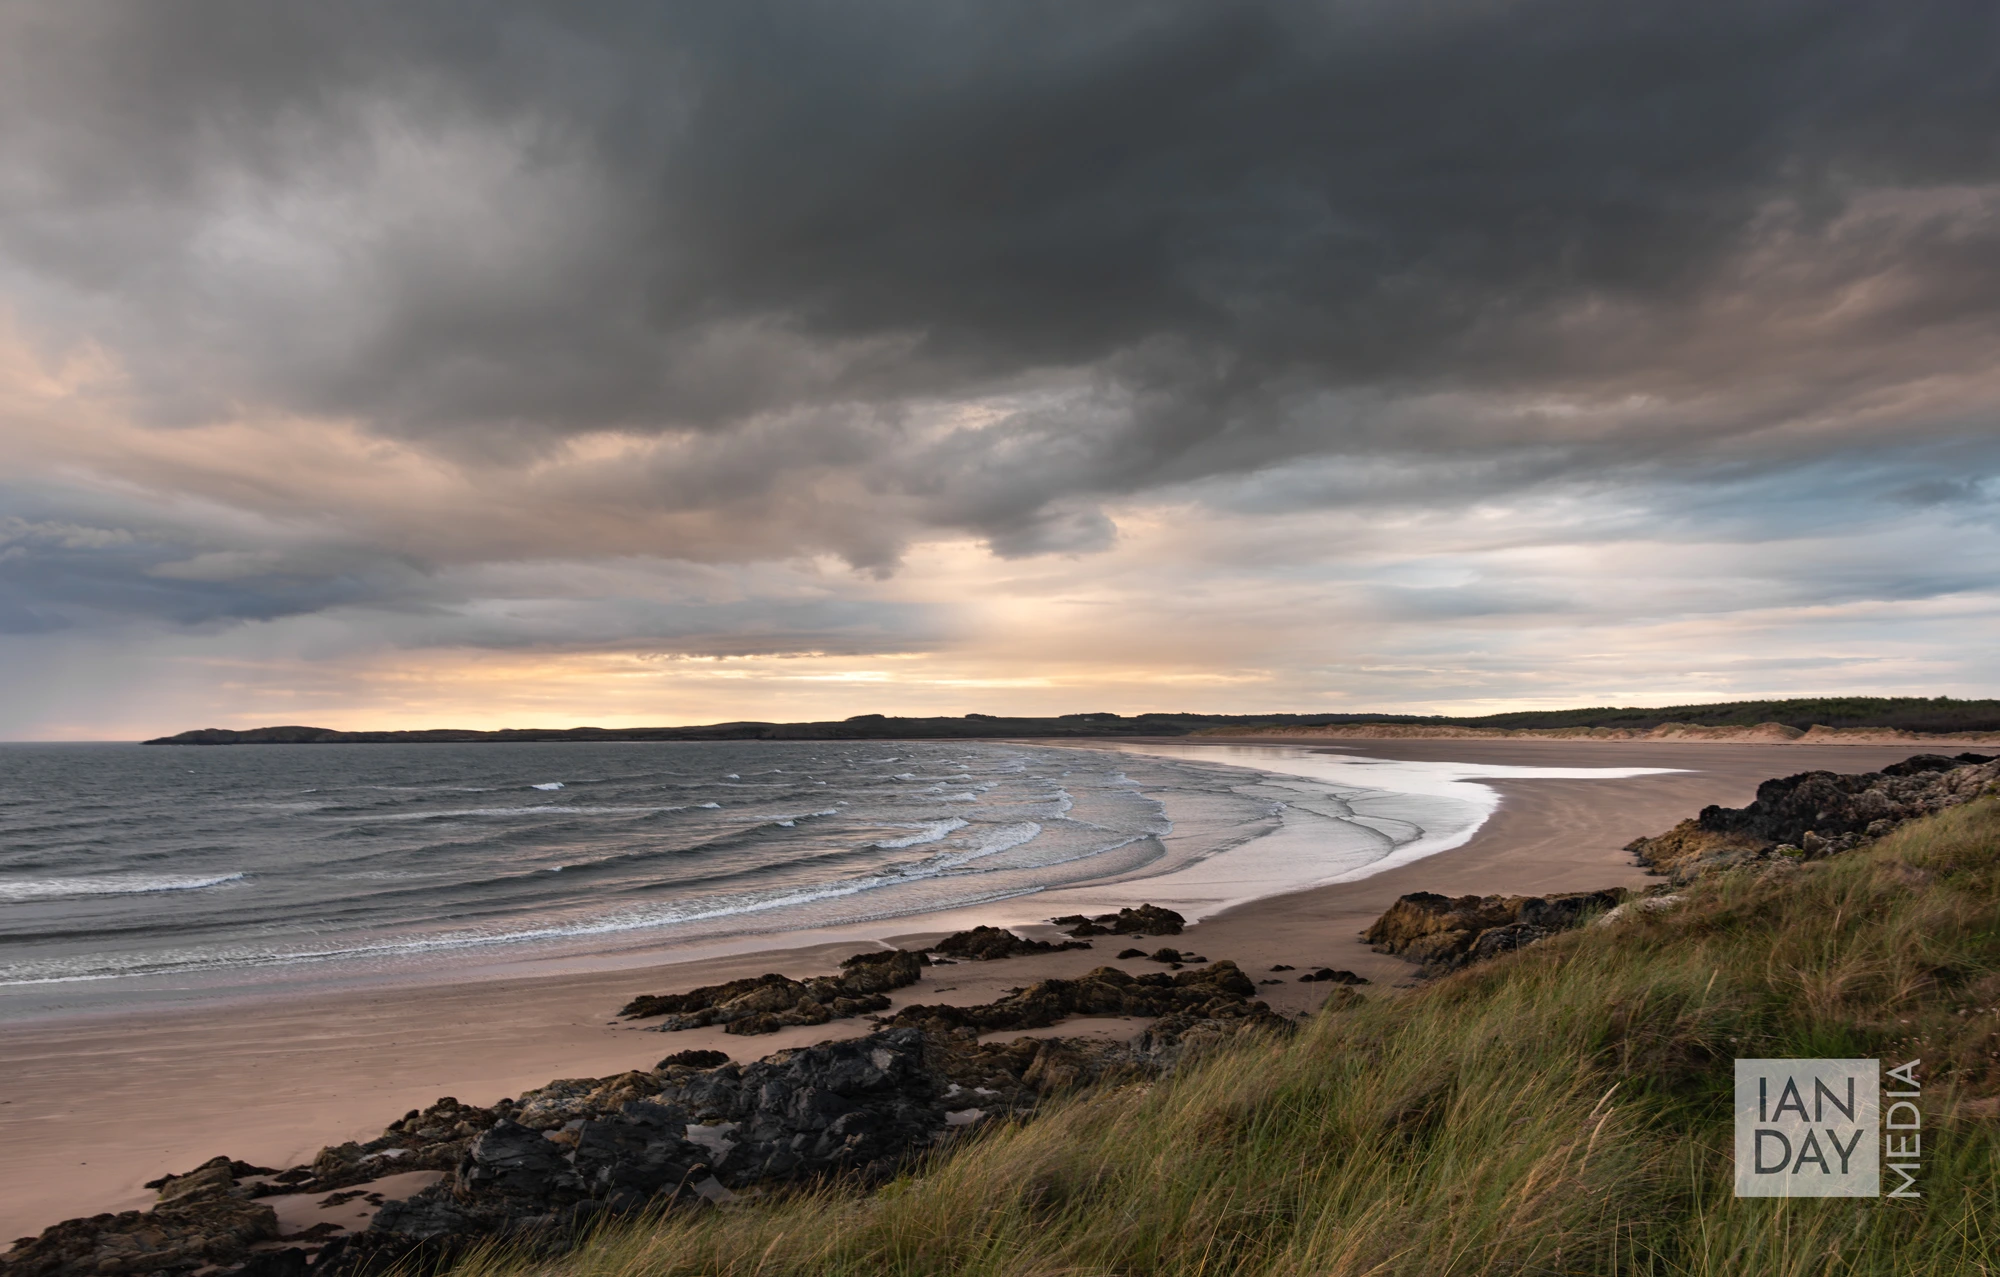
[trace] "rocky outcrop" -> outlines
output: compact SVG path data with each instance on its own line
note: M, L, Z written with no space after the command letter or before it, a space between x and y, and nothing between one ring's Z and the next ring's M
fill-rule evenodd
M978 1006L911 1005L881 1023L902 1026L919 1026L940 1035L967 1028L979 1034L1049 1027L1073 1016L1134 1016L1163 1017L1192 1014L1204 1018L1254 1021L1274 1028L1287 1023L1254 998L1255 987L1233 962L1222 961L1205 968L1172 974L1157 972L1134 976L1116 967L1099 967L1077 979L1048 979L1016 991L995 1002Z
M1453 898L1423 891L1403 896L1362 935L1377 952L1396 954L1420 965L1426 975L1441 974L1524 946L1577 925L1622 903L1628 894L1622 887L1600 891L1539 896L1468 896Z
M561 1112L533 1112L540 1097L474 1140L453 1178L404 1201L388 1203L377 1215L370 1232L418 1240L523 1232L565 1234L598 1215L718 1200L749 1186L844 1173L875 1181L892 1174L905 1158L949 1129L949 1080L927 1060L923 1034L903 1029L781 1053L747 1066L729 1064L710 1070L667 1069L661 1073L603 1080ZM640 1092L621 1100L618 1090Z
M1185 917L1172 910L1147 903L1134 908L1123 908L1116 913L1095 916L1071 915L1051 919L1052 924L1067 928L1070 935L1076 937L1113 934L1120 935L1163 936L1181 934L1185 926Z
M683 994L649 995L631 1000L618 1014L631 1020L664 1016L656 1031L673 1031L719 1025L729 1034L752 1035L775 1032L787 1026L813 1025L888 1009L887 991L916 983L929 960L924 954L898 950L855 955L842 962L842 974L797 980L775 973L695 989Z
M745 1190L836 1177L867 1183L892 1175L912 1157L992 1119L1029 1111L1044 1097L1111 1078L1156 1076L1188 1050L1254 1029L1288 1030L1292 1024L1252 998L1252 983L1230 962L1199 970L1134 976L1107 966L1075 981L1044 981L984 1007L910 1007L869 1036L786 1051L744 1066L712 1051L677 1052L653 1068L604 1077L562 1079L483 1109L446 1097L389 1125L377 1139L325 1147L310 1163L279 1172L221 1158L158 1182L162 1202L152 1210L66 1221L0 1257L0 1277L102 1277L162 1273L183 1277L361 1277L399 1267L413 1271L441 1267L482 1239L501 1237L530 1248L567 1246L600 1218L641 1209L701 1209ZM322 1193L423 1167L444 1170L448 1177L410 1197L383 1203L365 1233L279 1238L275 1213L258 1196ZM1135 1042L1021 1038L1006 1043L979 1040L989 1029L1043 1027L1084 1013L1157 1016ZM916 955L898 953L855 964L876 978L911 969ZM1360 996L1337 988L1334 1008Z
M152 1210L99 1215L61 1222L33 1238L21 1239L0 1260L0 1274L10 1277L118 1277L167 1271L188 1272L208 1266L241 1264L252 1256L252 1245L279 1237L278 1220L271 1207L248 1199L249 1189L238 1185L235 1167L254 1174L262 1170L218 1157L186 1174L157 1181L161 1200Z
M1321 968L1297 977L1298 982L1311 983L1322 982L1353 986L1371 984L1370 980L1351 971L1340 969Z
M1004 928L989 926L979 926L970 930L953 933L924 951L937 957L983 961L999 960L1018 956L1092 948L1088 942L1074 940L1059 942L1025 939Z
M703 1069L717 1067L730 1062L730 1057L725 1053L717 1050L689 1049L672 1054L662 1060L655 1066L657 1071L676 1066Z
M1635 840L1626 847L1645 865L1681 884L1711 869L1785 858L1813 860L1844 852L1886 834L1905 822L1960 804L2000 787L2000 762L1988 755L1967 753L1955 756L1917 755L1875 773L1850 774L1816 771L1766 781L1759 786L1755 801L1743 808L1710 807L1662 835Z
M1139 948L1129 948L1120 952L1116 957L1120 960L1144 960L1167 964L1177 968L1183 965L1207 963L1206 957L1167 946L1162 946L1150 954Z

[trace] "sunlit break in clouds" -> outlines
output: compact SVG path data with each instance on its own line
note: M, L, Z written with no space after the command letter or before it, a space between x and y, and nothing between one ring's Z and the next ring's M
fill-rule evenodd
M610 725L962 712L1447 710L1834 693L1992 695L2000 556L2000 8L1969 3L661 4L22 3L0 14L0 737L115 737L284 721L339 727Z

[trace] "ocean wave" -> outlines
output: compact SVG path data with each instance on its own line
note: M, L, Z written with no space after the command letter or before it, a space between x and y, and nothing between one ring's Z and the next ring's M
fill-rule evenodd
M873 845L886 850L895 850L932 843L941 840L957 830L965 827L971 822L955 817L946 820L905 827L918 829L920 832L904 837L876 841Z
M987 837L974 854L978 856L992 855L1026 843L1038 837L1042 831L1042 826L1034 822L1022 822L999 827Z
M178 910L135 894L120 905L82 901L15 910L45 946L0 955L0 983L107 978L352 960L369 963L494 946L592 937L652 929L706 935L891 917L1040 889L1079 873L1044 874L1046 866L1113 853L1121 873L1132 856L1115 850L1157 822L1157 802L1101 793L1107 769L1094 757L1058 766L1040 749L954 758L920 747L905 757L777 745L752 756L748 747L697 745L679 751L689 770L607 767L608 778L521 782L518 771L569 769L559 756L527 761L496 751L433 752L450 766L395 775L404 785L373 787L346 772L309 795L293 760L340 756L275 754L290 770L247 769L214 809L168 823L135 806L131 832L64 834L66 857L45 867L23 862L40 849L16 839L15 865L0 865L0 903L28 895L3 879L60 882L64 894L190 889L227 882L188 873L195 865L236 865L258 888ZM1085 794L1098 827L1067 822L1063 777ZM0 813L0 842L13 838L26 813ZM714 800L713 788L787 789ZM880 770L899 761L907 769L898 780ZM293 812L272 811L271 800L298 802Z
M0 901L19 902L93 896L143 894L159 892L198 890L243 880L246 874L236 873L202 876L176 875L111 877L87 877L0 881Z
M92 969L79 969L60 960L0 965L0 986L27 986L101 981L189 973L220 967L243 968L278 967L317 962L395 958L484 947L602 936L743 916L848 897L907 881L902 875L879 875L813 888L791 890L777 896L727 898L692 907L616 914L570 923L492 932L461 932L305 950L242 949L121 955ZM963 906L1034 892L1040 887L1029 886L991 892L955 903ZM860 915L851 922L896 915L892 914Z
M437 821L460 818L483 818L549 815L554 814L578 816L654 814L685 810L687 805L614 805L539 804L526 806L461 809L438 811L412 811L355 813L345 819L357 824L392 821Z
M936 857L924 866L924 870L941 870L960 867L973 861L989 857L1033 841L1043 832L1043 826L1033 822L1021 822L997 827L988 832L977 846L967 850L948 853ZM914 873L910 876L927 876Z
M833 816L840 814L836 809L827 809L800 814L795 816L778 818L770 822L778 826L788 828L795 827L799 821L803 820Z

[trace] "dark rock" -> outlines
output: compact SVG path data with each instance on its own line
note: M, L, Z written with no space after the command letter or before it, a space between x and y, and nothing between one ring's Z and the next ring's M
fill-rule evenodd
M1355 973L1342 969L1321 968L1298 978L1299 982L1330 982L1349 986L1368 984L1372 982Z
M1003 959L1016 956L1092 948L1087 942L1075 941L1054 942L1024 939L1007 929L989 926L981 926L949 935L928 949L926 953L955 958L985 961Z
M281 1173L272 1168L258 1166L239 1160L218 1156L187 1172L176 1175L170 1174L144 1183L142 1187L160 1191L176 1180L184 1179L216 1167L226 1168L231 1179L275 1175Z
M675 1031L721 1024L729 1034L744 1035L766 1034L792 1025L815 1025L888 1008L887 991L917 982L928 959L924 954L895 950L855 955L842 963L842 974L798 981L776 973L694 989L684 994L650 995L634 999L619 1011L624 1018L665 1017L655 1030Z
M1575 926L1589 916L1615 908L1628 894L1622 887L1602 891L1541 896L1467 896L1454 899L1424 891L1403 896L1363 934L1378 952L1394 953L1421 965L1427 975L1440 974L1530 943ZM1337 979L1342 973L1329 972L1308 978Z
M1255 987L1234 963L1223 961L1205 969L1185 971L1172 976L1161 973L1133 976L1115 967L1100 967L1077 979L1047 979L983 1006L915 1005L904 1007L884 1024L921 1026L938 1036L966 1027L977 1033L1044 1028L1073 1016L1163 1016L1192 1010L1230 1019L1245 1018L1284 1024L1261 1002L1250 1001Z
M501 1238L525 1255L553 1254L579 1240L603 1217L654 1208L704 1209L706 1198L745 1189L835 1177L879 1183L919 1154L996 1115L1030 1111L1041 1098L1112 1077L1157 1075L1188 1049L1251 1028L1291 1026L1245 997L1251 986L1229 963L1203 972L1132 977L1108 968L1073 986L1130 984L1145 994L1121 995L1121 1005L1172 1006L1136 1044L1025 1038L984 1044L964 1025L935 1032L898 1025L861 1038L782 1052L747 1066L727 1062L701 1071L682 1064L594 1079L563 1079L483 1110L447 1098L392 1125L385 1137L426 1149L458 1147L450 1178L409 1198L383 1203L367 1231L328 1240L310 1266L311 1277L362 1277L394 1271L439 1272L484 1239ZM250 1242L277 1239L270 1207L227 1196L180 1206L68 1221L13 1249L0 1264L5 1277L112 1277L214 1266L217 1277L297 1277L304 1251L250 1252ZM323 1149L305 1183L320 1184L361 1167L389 1171L371 1140ZM419 1132L452 1130L477 1127L471 1139L423 1144ZM1015 1002L1048 1013L1046 981Z
M189 1271L213 1265L234 1265L250 1257L252 1244L278 1238L277 1215L268 1205L222 1196L158 1207L148 1212L130 1211L69 1220L48 1228L36 1237L19 1240L0 1260L0 1272L9 1277L121 1277L128 1274Z
M1795 858L1818 859L1844 852L1883 835L1906 822L1971 800L2000 784L2000 763L1983 754L1962 754L1956 757L1917 755L1877 772L1852 774L1817 771L1764 781L1751 804L1743 808L1710 807L1664 834L1635 840L1626 847L1644 864L1681 884L1711 869L1772 862L1786 847Z
M1117 959L1122 961L1126 960L1143 959L1147 956L1143 950L1136 948L1127 948L1116 955Z
M1116 913L1087 917L1083 915L1070 915L1051 919L1052 923L1069 929L1068 934L1078 936L1107 934L1154 935L1181 935L1186 920L1177 912L1150 904L1143 904L1135 908L1123 908Z
M294 1245L280 1250L254 1253L233 1271L233 1277L304 1277L308 1270L308 1252Z
M1291 964L1277 964L1270 968L1273 973L1292 970L1296 968Z
M729 1063L731 1058L721 1050L689 1049L670 1055L658 1062L656 1070L672 1068L710 1069Z

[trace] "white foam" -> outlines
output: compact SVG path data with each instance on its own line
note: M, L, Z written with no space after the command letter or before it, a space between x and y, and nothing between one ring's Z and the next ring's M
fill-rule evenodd
M978 846L970 850L942 855L935 858L919 871L912 871L912 876L926 876L939 870L959 867L977 860L992 856L1030 842L1042 834L1042 826L1033 822L1022 822L995 827L987 834Z
M0 901L19 902L105 895L121 895L206 889L245 879L245 874L238 872L220 875L200 876L178 875L81 877L60 879L0 880Z
M615 805L540 804L536 805L434 811L372 812L347 814L344 819L356 822L371 821L412 821L478 817L485 818L558 814L574 816L656 814L688 809L683 805L657 805L637 806ZM716 804L702 804L710 808Z
M976 856L992 855L1029 842L1040 835L1043 826L1033 822L1021 822L998 827L991 833L975 852Z
M161 951L148 954L106 955L118 969L76 972L61 961L0 965L0 987L104 981L137 976L170 974L216 967L270 967L307 962L403 957L529 942L596 937L750 915L848 897L919 878L937 877L935 872L909 874L880 874L768 895L712 898L697 905L624 911L569 923L493 931L461 931L316 949L249 949L238 947L201 951ZM1021 887L956 902L962 906L1038 891L1038 887Z
M1271 775L1305 778L1333 788L1353 815L1334 816L1301 803L1284 803L1279 827L1190 864L1144 879L1146 896L1195 918L1254 899L1365 878L1467 844L1502 801L1485 779L1617 779L1675 772L1683 769L1634 767L1571 768L1393 760L1320 752L1288 746L1121 746L1124 751L1266 773L1266 782L1290 786Z
M548 791L562 790L565 786L562 782L549 782L531 785L531 787L537 790Z
M900 827L917 829L921 832L904 837L877 841L872 845L883 849L896 850L940 841L956 830L966 827L969 822L961 818L955 818L918 825L905 825Z

